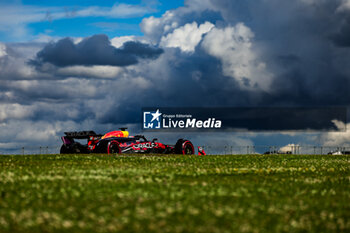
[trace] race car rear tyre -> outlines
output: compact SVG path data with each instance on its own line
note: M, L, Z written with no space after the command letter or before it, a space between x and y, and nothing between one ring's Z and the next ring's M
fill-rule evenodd
M60 149L60 154L67 154L71 153L71 151L68 147L67 145L63 144Z
M76 142L70 145L66 145L64 143L61 147L60 152L62 154L84 154L88 153L88 152L87 148L79 143Z
M175 153L177 154L190 155L195 153L193 144L188 140L180 139L179 139L176 144L175 147Z
M110 154L120 154L121 152L121 148L120 150L119 143L117 141L113 140L114 141L110 141L108 144L107 149L107 153Z

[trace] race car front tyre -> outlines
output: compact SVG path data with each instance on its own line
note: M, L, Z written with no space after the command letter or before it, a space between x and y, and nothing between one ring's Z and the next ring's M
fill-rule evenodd
M193 144L188 140L180 139L179 139L176 144L175 147L175 153L177 154L190 155L195 153Z
M119 143L117 141L113 140L114 141L110 141L108 144L107 149L107 153L110 154L120 154L121 152L121 148L120 150Z
M193 144L189 141L188 140L184 142L183 147L183 154L190 155L194 154L195 153Z

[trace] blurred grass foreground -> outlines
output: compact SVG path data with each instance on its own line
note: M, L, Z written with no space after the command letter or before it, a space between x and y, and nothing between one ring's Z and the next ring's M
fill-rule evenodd
M350 155L242 155L192 156L169 155L159 156L56 155L0 155L0 232L192 232L350 232Z

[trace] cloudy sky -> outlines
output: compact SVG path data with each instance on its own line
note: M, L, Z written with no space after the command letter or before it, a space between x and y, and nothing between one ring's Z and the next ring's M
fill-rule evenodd
M69 0L1 0L0 8L0 148L33 145L59 145L62 132L70 130L94 130L101 133L127 125L133 133L140 133L140 109L145 106L165 106L169 107L206 106L214 107L237 106L350 106L350 0L188 0L184 1L150 0L115 1ZM188 134L184 135L199 145L211 141L218 144L241 145L283 145L291 143L317 145L350 145L350 133L283 133L211 133L198 135ZM158 133L157 137L171 142L181 135Z

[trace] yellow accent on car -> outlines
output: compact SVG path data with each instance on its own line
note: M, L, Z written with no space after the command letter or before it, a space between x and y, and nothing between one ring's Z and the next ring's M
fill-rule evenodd
M129 136L129 132L127 131L111 131L113 132L109 132L104 135L101 139L103 139L113 137L127 137Z

